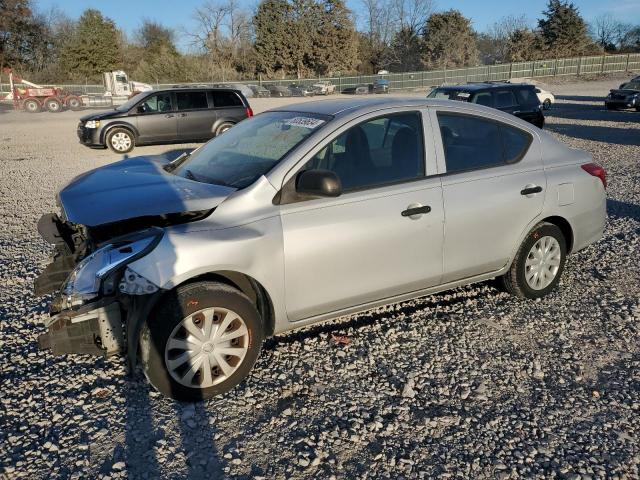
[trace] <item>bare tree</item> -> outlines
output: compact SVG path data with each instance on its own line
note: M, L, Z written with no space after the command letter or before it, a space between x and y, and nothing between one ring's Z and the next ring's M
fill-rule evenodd
M596 17L591 27L592 29L592 35L599 46L606 50L613 50L621 37L620 32L622 26L620 22L615 19L611 14L607 13Z
M515 32L525 30L529 27L529 21L525 14L520 15L510 15L502 18L489 27L486 36L490 43L490 51L486 55L488 60L492 62L502 62L506 60L508 49L508 43L509 39Z
M404 30L418 32L422 32L428 18L433 12L435 8L435 2L432 0L391 0L393 8L395 12L397 25L397 30Z

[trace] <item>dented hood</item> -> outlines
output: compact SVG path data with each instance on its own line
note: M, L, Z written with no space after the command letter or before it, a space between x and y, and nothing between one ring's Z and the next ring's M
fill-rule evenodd
M138 217L207 210L214 208L236 189L228 187L198 182L177 176L165 171L162 166L168 161L163 158L137 157L120 161L85 173L75 178L59 192L58 197L65 219L73 223L89 226L96 226Z

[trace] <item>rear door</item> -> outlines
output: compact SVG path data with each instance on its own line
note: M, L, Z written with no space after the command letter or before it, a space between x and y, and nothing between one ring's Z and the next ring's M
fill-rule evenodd
M449 282L495 271L503 267L508 263L519 240L528 226L542 211L546 188L546 177L543 170L539 140L534 131L482 116L478 116L453 109L442 108L432 111L432 124L436 125L434 134L438 140L438 168L441 173L445 214L444 264L443 283Z
M515 89L514 92L519 104L519 112L517 116L531 123L535 124L539 122L541 114L540 109L540 105L541 103L534 87L524 87Z
M239 95L233 91L216 91L212 91L213 102L218 123L225 122L237 123L247 117L246 108Z
M178 135L179 139L185 141L206 140L213 137L213 130L216 119L216 112L209 103L207 91L179 91L175 92L177 108L177 115Z
M137 143L148 143L173 141L177 140L177 121L173 105L171 92L162 92L149 96L137 104L133 112L136 118L136 123L139 135L138 134Z

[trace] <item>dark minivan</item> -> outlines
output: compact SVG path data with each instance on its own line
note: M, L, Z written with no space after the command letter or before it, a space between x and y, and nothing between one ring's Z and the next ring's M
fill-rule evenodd
M92 148L109 148L117 153L126 153L132 150L135 145L206 141L222 133L240 121L253 115L251 107L243 94L238 90L227 88L206 88L176 88L144 92L131 98L125 103L110 111L91 114L81 118L77 129L77 133L81 143Z
M488 83L481 83L470 83L463 85L442 86L436 88L430 92L427 98L446 99L464 101L492 107L514 115L542 129L545 121L540 102L536 94L535 86L526 84L513 84L504 82Z

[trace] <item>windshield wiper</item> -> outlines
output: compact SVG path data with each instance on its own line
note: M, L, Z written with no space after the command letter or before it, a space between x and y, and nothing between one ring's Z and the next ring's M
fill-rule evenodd
M163 167L165 171L170 172L168 173L172 172L179 166L188 158L191 156L191 152L183 152L183 153Z

